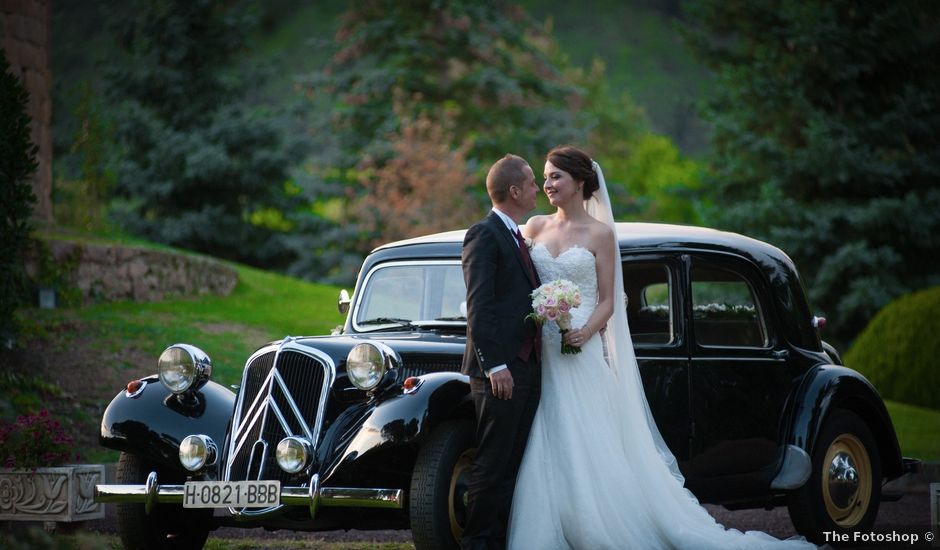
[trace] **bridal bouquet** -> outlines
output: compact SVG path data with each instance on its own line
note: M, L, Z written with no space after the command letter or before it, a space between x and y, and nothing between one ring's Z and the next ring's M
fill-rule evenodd
M527 317L541 323L548 321L555 321L563 336L571 327L571 315L570 310L581 305L581 295L578 286L566 279L557 279L543 284L532 292L532 312ZM561 350L562 354L575 354L581 352L581 348L567 344L562 339Z

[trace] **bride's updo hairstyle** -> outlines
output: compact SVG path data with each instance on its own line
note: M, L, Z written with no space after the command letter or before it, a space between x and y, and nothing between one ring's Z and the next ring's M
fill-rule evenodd
M588 200L599 187L599 181L591 159L585 152L573 146L566 145L553 148L546 156L547 160L556 167L570 174L575 181L584 181L582 192L584 200Z

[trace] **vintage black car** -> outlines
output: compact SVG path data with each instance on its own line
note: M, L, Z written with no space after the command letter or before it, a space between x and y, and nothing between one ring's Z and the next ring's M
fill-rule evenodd
M394 243L376 249L363 263L352 299L344 290L338 304L347 317L344 327L331 336L291 337L266 345L249 357L236 394L210 380L211 364L207 354L187 344L172 345L159 358L159 374L136 381L114 398L103 416L100 440L104 446L121 451L117 485L98 485L97 501L118 503L120 532L125 546L201 547L211 529L221 525L301 530L411 528L417 549L454 547L463 522L468 467L474 455L473 414L467 378L458 373L465 343L465 288L460 262L462 230ZM665 439L677 457L688 486L700 500L737 508L788 505L796 530L818 541L824 531L846 532L870 528L878 511L882 484L916 468L916 461L902 458L894 429L878 392L860 374L844 366L835 350L819 339L821 320L811 312L793 262L780 249L744 236L707 229L660 224L618 223L630 326L650 407Z

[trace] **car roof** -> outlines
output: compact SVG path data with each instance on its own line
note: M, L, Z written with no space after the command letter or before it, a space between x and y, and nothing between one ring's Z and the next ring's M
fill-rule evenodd
M775 290L774 298L781 311L788 312L783 329L792 343L807 349L821 349L815 329L808 328L811 315L795 264L783 251L765 242L736 233L694 226L658 223L620 222L616 226L618 240L621 251L628 254L666 252L694 253L705 252L745 258L762 271L766 280ZM364 261L357 284L358 289L362 277L381 262L418 259L459 262L465 230L456 230L388 243L375 249Z
M617 222L616 227L619 244L622 249L699 248L722 250L739 253L746 251L752 255L778 257L786 255L777 248L767 243L740 234L703 227L661 223L627 222ZM388 243L376 248L373 252L403 247L426 244L462 243L466 230L454 230Z

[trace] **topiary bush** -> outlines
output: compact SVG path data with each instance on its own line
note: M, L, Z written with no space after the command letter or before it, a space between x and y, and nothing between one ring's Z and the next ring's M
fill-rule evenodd
M937 336L937 331L940 326L940 287L934 287L904 296L885 306L871 321L856 340L845 357L845 364L863 374L878 390L884 398L940 410L940 340Z

